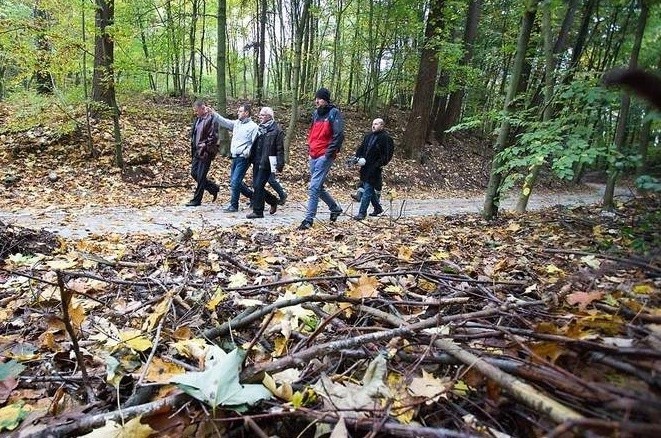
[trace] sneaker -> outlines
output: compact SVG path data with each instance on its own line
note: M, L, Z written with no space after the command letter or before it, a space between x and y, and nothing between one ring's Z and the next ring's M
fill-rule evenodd
M366 215L365 214L361 214L359 213L353 217L354 220L361 221L365 219L366 217Z
M196 202L192 200L185 204L185 206L190 207L195 206L199 206L202 205L198 202Z
M283 197L279 199L278 204L278 205L282 206L286 204L285 203L288 197L287 193L285 193Z
M230 206L225 207L223 210L223 212L228 213L233 213L238 212L238 208L230 205Z
M368 214L371 216L377 216L383 213L383 208L378 208L380 209L375 209L370 213Z
M337 211L331 211L330 216L330 220L331 222L335 222L343 212L344 211L341 210Z
M277 205L279 204L271 204L269 212L271 215L275 214L277 210Z
M299 230L306 230L312 228L313 224L312 222L307 220L303 220L299 226L296 228Z
M264 218L263 214L261 215L253 212L246 215L247 220L248 219L253 219L260 218Z

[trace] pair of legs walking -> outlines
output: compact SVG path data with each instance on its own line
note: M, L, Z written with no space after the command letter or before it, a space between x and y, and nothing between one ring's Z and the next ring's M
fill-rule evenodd
M383 209L380 203L380 186L378 189L372 184L368 182L363 182L361 187L357 191L362 193L360 200L359 209L358 214L353 218L357 220L363 220L367 215L367 211L370 204L372 205L373 209L371 216L377 216L383 212Z
M207 179L207 177L211 163L211 159L202 159L197 156L193 158L191 166L191 176L197 183L193 198L185 205L190 206L200 206L205 190L209 192L212 196L214 201L215 201L219 191L219 186L215 183Z
M330 209L330 219L332 223L339 217L342 212L342 208L333 198L324 186L329 172L334 160L322 156L318 158L310 158L309 163L310 174L311 176L309 186L309 196L306 215L298 229L307 229L311 227L317 212L319 200L321 199Z

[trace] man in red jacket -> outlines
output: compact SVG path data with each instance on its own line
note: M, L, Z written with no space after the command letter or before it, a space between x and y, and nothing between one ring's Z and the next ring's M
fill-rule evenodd
M324 187L329 171L341 148L344 138L344 122L340 110L330 103L330 91L325 88L320 88L315 95L315 103L316 109L313 115L307 143L308 148L310 173L309 196L306 215L298 229L303 230L311 228L317 212L319 198L330 208L330 221L335 222L343 211L341 207Z

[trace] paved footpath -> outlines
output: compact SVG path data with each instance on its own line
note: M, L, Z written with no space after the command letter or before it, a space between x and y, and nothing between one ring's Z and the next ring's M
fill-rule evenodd
M264 219L247 220L244 216L252 210L246 208L237 213L223 213L220 204L207 203L199 207L171 206L154 206L141 209L116 207L68 208L27 209L15 212L0 211L0 222L36 229L45 229L67 238L83 238L93 234L105 234L109 233L128 234L140 233L155 234L169 233L189 227L194 230L201 230L216 227L229 227L250 222L257 226L297 226L304 217L305 203L289 201L284 207L280 207L275 215L269 215L267 211ZM460 214L465 213L479 213L483 206L484 196L476 197L433 199L427 200L394 200L392 204L392 213L396 218L401 212L404 217ZM535 196L530 199L528 209L535 210L557 205L574 206L600 203L603 195L603 185L591 184L582 192L548 194ZM339 220L351 220L351 216L357 212L357 203L343 204L345 214ZM513 210L517 200L515 196L509 196L503 200L501 210ZM320 202L317 220L328 221L329 216L325 204ZM632 197L631 190L624 188L617 188L616 197ZM388 201L384 200L385 215L389 215L391 208Z

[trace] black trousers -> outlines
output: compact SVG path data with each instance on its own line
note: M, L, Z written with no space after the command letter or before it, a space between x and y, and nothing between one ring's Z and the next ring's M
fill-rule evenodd
M253 188L254 192L252 200L253 213L263 216L265 203L272 205L277 205L278 201L277 197L265 188L265 186L271 174L270 168L262 168L257 164L253 164Z
M202 159L197 156L194 156L192 161L191 168L191 176L197 183L192 202L201 203L205 190L209 192L210 194L215 195L219 192L219 186L213 182L207 179L207 175L210 169L211 159Z

